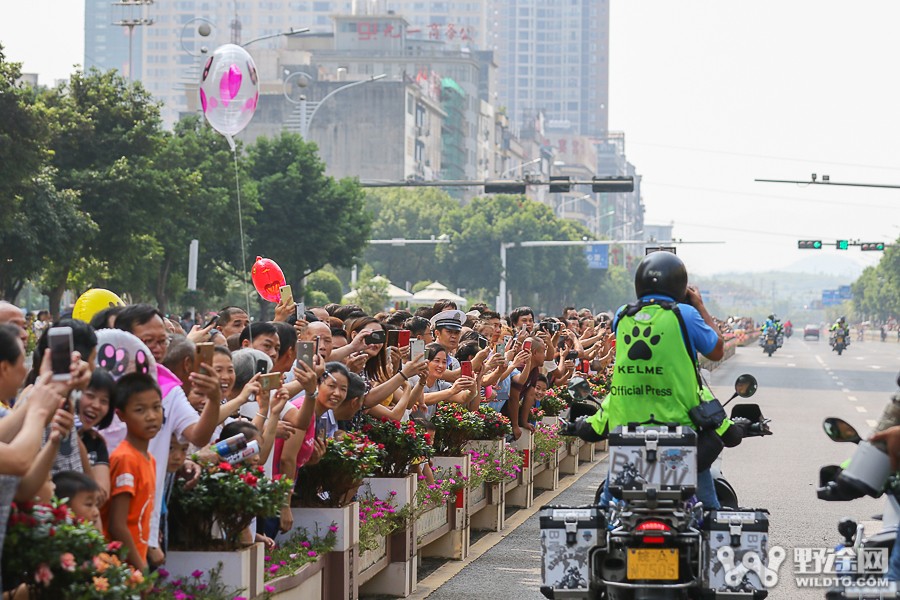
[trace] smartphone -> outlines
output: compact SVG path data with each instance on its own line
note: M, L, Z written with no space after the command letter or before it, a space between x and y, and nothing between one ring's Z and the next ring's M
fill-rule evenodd
M399 347L399 330L390 330L386 332L386 340L387 346L392 347Z
M365 337L365 341L367 345L384 344L386 340L386 335L384 331L374 331Z
M71 327L66 326L64 327L52 327L48 332L48 344L50 351L52 374L52 380L57 381L71 381L71 357L73 350L73 332Z
M573 361L578 359L579 355L578 351L576 350L572 350L566 353L566 360L570 360Z
M411 330L398 330L398 347L405 347L409 346L411 337Z
M479 335L478 338L478 343L479 349L483 349L487 348L489 341L486 337Z
M306 310L304 301L296 304L296 316L298 320L306 320Z
M207 370L201 367L202 362L212 366L214 351L214 344L211 342L196 343L196 349L194 367L194 371L206 375L212 375Z
M269 394L271 391L279 388L281 383L281 372L273 372L262 375L259 380L261 388L260 394Z
M298 361L302 361L308 368L314 368L314 358L316 350L316 343L309 341L298 341L296 344L296 357Z
M501 342L496 345L496 354L505 354L506 350L506 341L502 342Z
M209 327L214 324L218 322L219 318L218 314L216 314L211 317L203 326L204 329Z
M266 360L260 359L256 361L255 374L263 374L267 373L268 368L268 364Z
M290 285L285 285L280 287L281 300L283 304L288 304L293 302L292 290Z
M473 370L471 361L461 361L460 364L461 372L461 376L474 377Z
M504 335L503 338L503 342L504 346L508 346L513 339L512 336L508 335Z
M528 340L524 341L523 346L523 350L527 352L531 350L532 344L532 340Z
M425 355L425 344L424 340L415 339L411 341L410 346L410 359L413 363Z
M319 427L317 418L317 426L315 435L318 440L324 444L326 440L326 431L324 427Z
M316 336L315 339L315 354L318 355L319 353L320 346L321 336Z

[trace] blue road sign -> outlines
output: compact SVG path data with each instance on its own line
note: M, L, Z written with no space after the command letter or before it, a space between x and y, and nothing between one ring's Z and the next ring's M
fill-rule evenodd
M608 245L603 245L595 244L585 246L585 257L588 263L589 269L608 269L609 264L608 249Z

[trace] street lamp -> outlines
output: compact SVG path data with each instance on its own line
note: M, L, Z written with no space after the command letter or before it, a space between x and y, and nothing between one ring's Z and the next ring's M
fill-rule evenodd
M298 101L291 97L289 90L292 81L295 77L299 78L296 84L299 88L304 88L314 81L310 75L300 70L289 75L283 82L283 93L285 98L297 107L294 112L299 118L300 135L307 141L311 122L322 104L341 91L385 78L387 75L383 73L336 88L329 93L319 101L308 101L305 94L301 94Z
M497 179L501 179L507 174L516 171L532 164L538 163L544 159L538 158L527 162L523 163L511 168L504 171L498 175Z
M402 238L380 239L370 239L368 242L369 245L388 245L396 247L403 247L409 244L414 245L431 244L429 245L447 244L451 243L451 237L446 233L436 237L434 235L427 239L412 239ZM354 264L351 270L351 287L355 287L358 276L358 265Z
M140 17L138 18L125 18L112 22L113 25L125 27L128 29L129 47L128 72L129 80L133 81L133 36L135 27L149 26L154 24L154 19ZM152 4L154 0L119 0L112 3L113 6L124 7L141 7Z
M193 23L200 23L196 28L196 33L203 38L208 38L212 35L215 28L215 23L203 17L197 17L186 22L182 28L180 36L180 40L182 48L187 54L196 57L204 55L209 52L209 47L204 45L200 47L199 54L188 49L185 43L185 34ZM297 28L291 27L289 30L266 35L255 38L240 45L245 48L250 45L257 42L278 37L298 35L309 32L311 28Z

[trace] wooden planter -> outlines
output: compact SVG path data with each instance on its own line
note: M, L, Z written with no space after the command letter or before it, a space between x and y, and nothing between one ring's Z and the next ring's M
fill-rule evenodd
M533 466L532 462L533 446L533 434L529 431L523 430L520 438L513 443L517 450L524 454L524 462L517 480L517 486L507 485L506 492L505 502L507 506L523 508L527 508L531 507L533 500Z
M358 563L359 576L358 578L360 587L384 569L389 562L388 548L389 542L387 537L381 537L378 546L373 549L360 552Z
M436 508L423 515L419 521L419 554L425 557L439 557L462 560L468 556L470 539L470 529L468 513L469 491L465 486L449 504L449 528L442 536L436 533L443 530L442 517ZM470 455L456 457L434 457L433 464L436 469L456 475L456 465L461 467L461 476L468 478L470 474ZM430 530L430 533L423 535L421 532Z
M220 579L224 585L241 589L248 598L254 598L264 593L264 564L265 556L263 543L256 543L250 546L235 551L171 551L167 554L165 568L169 571L171 579L182 578L190 578L192 573L197 570L203 571L204 575L221 564Z
M332 551L320 559L324 563L323 574L323 598L339 598L353 600L358 597L358 583L359 503L353 502L341 508L292 508L295 529L303 528L312 533L318 532L324 536L332 524L336 524L337 528L335 545ZM286 534L279 534L276 539L283 543L292 537L293 531Z
M384 557L372 563L379 568L366 567L374 557L363 554L360 561L360 590L366 594L405 597L414 592L417 585L417 534L416 521L413 520L406 529L395 531L385 541ZM393 499L399 510L414 502L418 483L416 473L402 478L369 478L365 480L363 488L379 498L387 498L392 490L397 492ZM442 507L447 517L447 507Z
M580 438L572 438L566 446L566 454L562 458L560 462L560 474L577 474L579 471L579 457L580 451L584 443Z
M294 574L270 580L266 585L275 589L271 598L278 600L292 598L302 598L312 600L318 600L323 599L323 575L324 563L321 557L318 561L305 565Z
M559 464L560 448L550 456L549 460L534 468L533 473L533 484L535 488L550 490L556 490L559 486Z
M503 527L505 519L505 486L499 483L493 483L485 482L476 489L470 489L468 512L471 528L481 530L500 531ZM466 444L466 450L499 455L503 451L505 442L501 440L472 440Z

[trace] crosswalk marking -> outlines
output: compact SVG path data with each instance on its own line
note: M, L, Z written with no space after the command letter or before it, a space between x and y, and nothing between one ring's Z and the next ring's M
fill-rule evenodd
M848 396L848 398L847 399L852 402L856 402L858 399L854 396Z
M866 413L868 412L866 408L861 406L856 406L856 410L861 413Z

